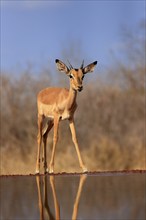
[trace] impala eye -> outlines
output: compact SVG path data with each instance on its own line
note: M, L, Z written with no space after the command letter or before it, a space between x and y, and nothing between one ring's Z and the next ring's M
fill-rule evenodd
M73 75L71 74L68 76L71 78L73 78Z
M82 81L84 78L84 74L82 77Z

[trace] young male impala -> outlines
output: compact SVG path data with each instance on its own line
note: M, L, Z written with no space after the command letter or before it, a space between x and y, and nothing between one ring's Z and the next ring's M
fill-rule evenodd
M83 90L82 82L85 74L89 72L93 72L96 65L97 61L94 62L84 67L84 61L79 69L74 69L70 63L68 68L61 60L56 59L56 63L57 67L60 72L64 72L70 79L70 89L60 88L47 88L40 91L37 98L38 110L38 150L36 168L36 173L40 173L40 161L41 145L42 139L44 144L43 152L44 172L48 172L46 154L46 147L47 137L50 130L54 126L53 148L50 162L49 167L49 172L52 173L54 172L54 162L55 150L58 138L58 134L59 122L63 120L68 119L73 141L77 154L80 166L82 168L83 172L87 172L87 168L85 166L81 157L79 148L76 136L76 133L74 123L74 113L77 107L76 101L77 93ZM47 123L47 129L43 133L43 125L45 117L49 119Z

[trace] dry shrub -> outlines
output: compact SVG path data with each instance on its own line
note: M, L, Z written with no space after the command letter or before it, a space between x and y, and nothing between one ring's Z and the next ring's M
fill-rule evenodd
M131 89L127 90L109 85L98 84L98 79L96 83L92 84L92 87L87 85L84 92L79 96L78 100L79 106L75 115L77 133L82 154L89 170L111 170L134 169L145 169L144 156L144 93L140 92L133 92ZM36 98L37 91L46 86L46 79L41 78L37 80L28 75L22 75L20 79L13 82L11 80L8 76L4 75L2 85L5 89L5 93L2 93L1 124L1 174L16 173L34 173L37 147L36 139L37 135L37 121ZM60 125L60 137L56 152L56 158L55 169L59 172L64 171L69 172L80 171L79 165L77 161L77 156L71 140L71 136L67 120ZM52 142L52 131L50 132L48 143L48 157L50 158Z

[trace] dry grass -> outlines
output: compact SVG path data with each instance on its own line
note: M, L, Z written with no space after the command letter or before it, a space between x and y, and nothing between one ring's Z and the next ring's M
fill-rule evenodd
M114 141L106 139L107 138L102 138L99 143L100 144L95 143L90 146L84 150L82 150L82 155L85 162L89 171L122 170L145 169L145 155L144 148L141 144L136 146L132 149L128 148L124 148L122 149L118 147ZM34 146L31 150L28 155L24 157L21 152L20 148L14 147L10 150L6 148L2 148L1 153L1 175L6 174L29 174L35 172L36 154L37 146ZM78 161L76 153L73 145L67 145L63 151L59 150L56 151L55 164L55 173L62 172L81 172ZM48 145L48 163L50 158L51 149ZM43 172L43 167L40 171ZM58 149L60 147L58 143Z

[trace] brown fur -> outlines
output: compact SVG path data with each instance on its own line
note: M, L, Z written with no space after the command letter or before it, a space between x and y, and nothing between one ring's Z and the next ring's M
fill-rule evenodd
M72 69L74 68L69 69L62 61L58 60L56 60L56 64L59 71L64 72L70 77L70 89L68 90L64 88L47 88L39 92L37 99L38 109L38 151L36 167L36 173L39 173L40 165L40 161L41 145L42 139L43 137L44 146L43 150L44 172L47 172L46 147L46 143L48 134L52 127L54 126L54 130L53 147L51 159L50 164L50 173L54 172L54 162L55 150L58 139L58 135L59 121L62 120L68 119L69 121L70 128L72 135L72 139L74 143L81 168L82 168L83 172L87 172L87 168L85 167L81 157L77 140L76 135L74 123L74 118L73 118L77 105L76 103L77 91L81 91L83 88L82 83L84 75L88 72L93 72L94 68L97 63L96 61L83 68L83 66L79 69ZM48 127L43 135L43 122L46 117L50 119L48 123Z

